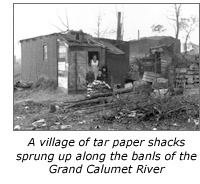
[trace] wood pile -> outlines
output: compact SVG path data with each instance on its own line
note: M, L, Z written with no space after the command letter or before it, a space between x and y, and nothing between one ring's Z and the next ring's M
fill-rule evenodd
M199 86L199 69L195 69L181 68L177 68L176 71L176 86L178 87L182 86L181 87L188 89L191 89Z
M110 86L106 83L103 81L96 80L92 83L87 85L87 97L90 97L91 95L104 93L111 92L112 90Z

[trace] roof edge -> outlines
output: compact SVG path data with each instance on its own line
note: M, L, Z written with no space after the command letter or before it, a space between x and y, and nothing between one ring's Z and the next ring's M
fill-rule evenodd
M29 38L20 40L20 42L22 42L35 39L40 38L51 36L58 35L60 33L53 33L51 34L43 35Z

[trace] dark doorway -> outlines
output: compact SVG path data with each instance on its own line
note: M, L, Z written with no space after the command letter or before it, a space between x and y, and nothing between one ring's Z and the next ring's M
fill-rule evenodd
M92 52L88 52L88 65L91 66L91 60L92 60L94 55L98 56L97 57L98 62L99 60L99 52L97 51L90 51Z

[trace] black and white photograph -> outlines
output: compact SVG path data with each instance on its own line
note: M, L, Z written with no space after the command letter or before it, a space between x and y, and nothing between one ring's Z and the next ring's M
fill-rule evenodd
M13 131L19 131L199 131L199 4L52 4L31 4L15 3L13 7L13 89L14 100L13 105Z

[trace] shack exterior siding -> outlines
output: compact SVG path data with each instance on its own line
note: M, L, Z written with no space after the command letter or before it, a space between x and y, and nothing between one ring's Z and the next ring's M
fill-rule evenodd
M112 80L113 84L118 84L120 83L122 87L124 83L124 76L125 54L119 49L112 44L105 41L103 43L102 41L93 39L90 35L86 34L81 31L72 31L65 34L59 33L22 40L21 39L22 63L22 80L36 82L40 77L44 76L48 78L54 79L57 83L59 87L63 87L69 92L75 92L79 91L86 90L86 74L91 57L94 53L98 54L99 65L100 69L105 66L109 69L108 74L112 75Z
M127 73L129 69L129 65L130 55L130 46L129 42L124 42L117 45L117 47L125 53L124 64L124 72Z
M57 36L54 35L50 35L52 36L33 38L35 39L25 40L21 41L22 62L22 80L35 82L42 76L47 76L45 77L51 78L57 81L57 66L58 68L57 61ZM44 59L43 47L47 45L47 59Z
M124 63L125 57L125 55L124 54L116 55L110 52L106 52L106 60L109 78L111 85L115 85L120 84L122 88L123 86L124 88L125 78L125 69L126 67Z

